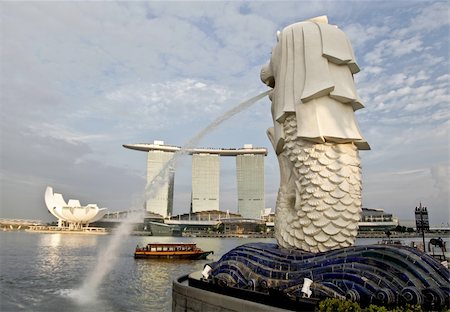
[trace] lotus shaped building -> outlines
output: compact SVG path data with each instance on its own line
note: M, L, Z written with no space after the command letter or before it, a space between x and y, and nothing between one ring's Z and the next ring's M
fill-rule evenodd
M66 203L62 195L58 193L53 193L53 188L48 186L45 193L45 202L48 209L58 220L58 226L61 227L67 226L71 229L81 229L84 227L88 227L90 223L94 222L102 218L107 213L107 208L100 208L95 204L89 204L83 207L80 203L79 200L71 199Z

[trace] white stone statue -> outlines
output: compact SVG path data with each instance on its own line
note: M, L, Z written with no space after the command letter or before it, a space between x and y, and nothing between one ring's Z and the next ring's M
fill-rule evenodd
M361 210L361 169L358 149L371 149L362 135L355 119L354 111L364 107L356 92L353 75L359 71L351 45L346 35L336 26L328 24L326 15L302 22L290 25L277 33L278 41L272 52L270 62L261 69L261 78L264 83L273 89L269 96L272 102L272 112L274 127L268 130L268 135L274 147L279 161L281 178L276 210L275 236L280 246L287 248L297 248L312 252L320 252L353 245L356 237Z

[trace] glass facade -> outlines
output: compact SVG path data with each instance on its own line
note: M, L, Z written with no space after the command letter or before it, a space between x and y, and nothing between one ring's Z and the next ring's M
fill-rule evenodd
M264 185L264 155L259 155L245 154L245 155L236 155L237 184L238 196L238 212L244 217L257 219L261 218L262 213L265 208Z
M192 154L192 212L206 211L211 210L219 210L219 195L220 173L220 156L211 154Z
M188 152L192 157L192 181L191 204L190 212L219 211L220 199L220 157L225 156L231 156L236 158L237 192L238 198L237 205L238 213L245 218L260 219L265 208L264 187L264 158L267 154L266 148L253 148L251 144L247 144L241 149L192 149ZM155 141L155 144L140 144L130 145L130 148L148 152L147 165L147 182L145 194L145 203L146 211L166 217L171 216L173 212L174 182L174 169L170 162L174 154L181 149L175 146L165 145L163 141Z
M172 166L168 165L169 161L173 158L174 154L173 152L160 151L156 150L148 151L147 170L146 202L146 211L156 213L166 217L172 214L173 208L173 201L174 179L175 172Z

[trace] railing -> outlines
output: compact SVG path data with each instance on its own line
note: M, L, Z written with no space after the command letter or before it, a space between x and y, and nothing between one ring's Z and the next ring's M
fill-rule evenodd
M28 230L31 231L40 231L61 232L77 232L98 233L105 233L107 232L105 228L95 227L86 227L74 229L67 227L48 226L42 225L37 225L35 226L29 226Z

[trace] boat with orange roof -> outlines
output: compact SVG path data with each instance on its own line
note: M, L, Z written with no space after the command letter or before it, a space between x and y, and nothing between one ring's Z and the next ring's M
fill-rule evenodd
M197 247L195 243L150 243L143 247L137 246L134 255L134 259L142 259L140 258L149 259L192 259L190 260L206 259L209 254L213 254L213 251L205 251L198 247Z

